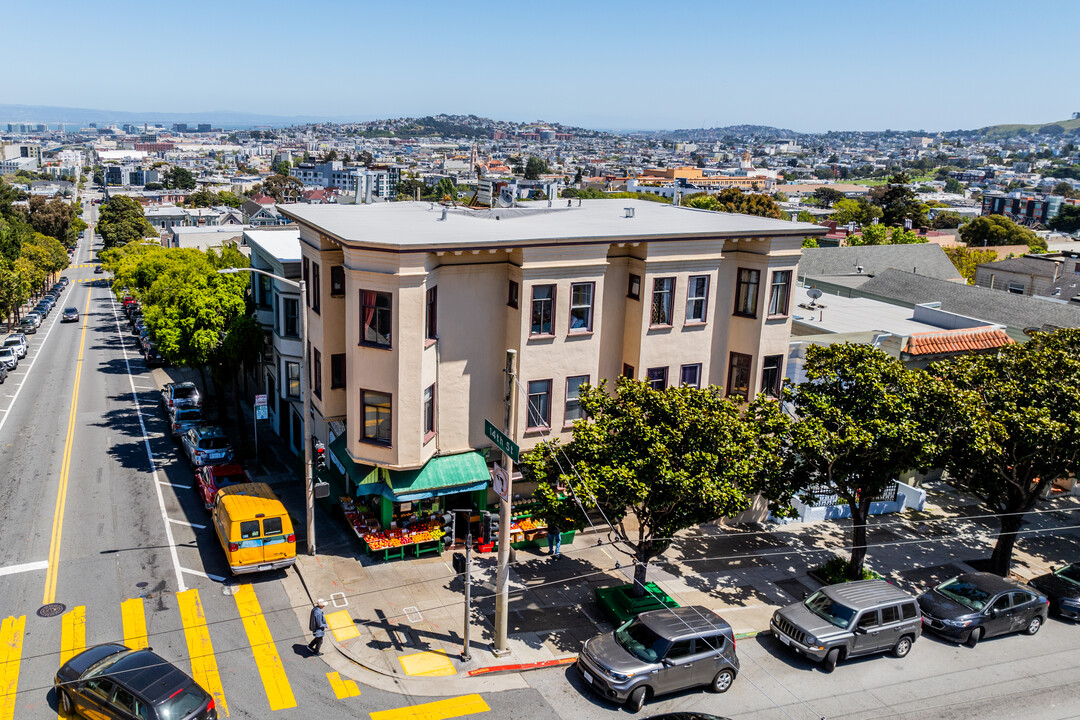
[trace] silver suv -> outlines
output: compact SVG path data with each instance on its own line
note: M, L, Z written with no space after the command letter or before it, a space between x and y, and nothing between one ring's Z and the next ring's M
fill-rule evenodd
M587 683L604 698L625 703L631 711L639 711L648 699L656 695L684 690L695 686L710 685L713 691L722 693L729 689L740 668L732 628L722 617L702 605L645 612L628 621L612 633L607 633L587 641L578 658L577 665Z
M770 623L773 636L809 659L823 663L826 672L833 672L838 661L848 658L889 651L896 657L905 657L922 631L922 616L915 598L884 580L865 580L825 586L802 601L776 611Z

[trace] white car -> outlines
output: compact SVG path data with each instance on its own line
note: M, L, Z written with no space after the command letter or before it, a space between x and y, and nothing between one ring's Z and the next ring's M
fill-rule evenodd
M3 346L13 348L20 359L25 358L28 349L28 345L25 337L20 334L9 335L3 342Z
M0 347L0 362L6 365L9 370L14 370L18 367L19 357L15 350L11 347L3 346L5 347Z
M31 320L34 324L35 328L41 327L42 318L40 314L36 312L31 312L24 315L24 320L27 319Z

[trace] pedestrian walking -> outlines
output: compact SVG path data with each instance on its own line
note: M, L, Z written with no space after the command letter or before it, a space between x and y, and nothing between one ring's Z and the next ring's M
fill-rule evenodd
M320 651L326 630L328 626L325 618L324 609L327 605L327 600L320 598L312 609L309 620L309 628L314 634L313 640L307 645L313 655L321 655Z
M547 538L549 551L549 555L560 556L561 544L561 531L555 522L549 521L547 529Z

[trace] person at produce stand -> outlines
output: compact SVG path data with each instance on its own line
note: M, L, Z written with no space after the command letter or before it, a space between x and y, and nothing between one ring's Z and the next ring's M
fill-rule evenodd
M327 623L325 619L324 609L328 604L325 599L319 598L311 612L309 620L309 629L313 632L314 636L312 641L308 645L309 650L315 655L321 655L321 647L327 627Z
M547 532L547 538L549 555L558 556L560 555L562 537L561 536L561 531L556 521L553 519L548 521Z

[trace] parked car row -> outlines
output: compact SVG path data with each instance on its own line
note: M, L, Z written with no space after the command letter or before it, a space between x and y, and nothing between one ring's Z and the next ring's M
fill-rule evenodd
M887 652L900 659L907 656L925 629L946 640L973 647L983 639L1010 633L1037 634L1052 611L1065 619L1080 620L1080 564L1074 563L1032 580L1028 585L987 572L963 573L915 596L884 580L857 581L824 586L801 601L777 610L770 621L771 634L777 641L831 673L842 660ZM585 681L604 698L622 703L637 712L650 697L706 684L715 692L727 691L740 669L730 624L706 607L685 607L644 612L613 631L586 642L576 663Z
M0 344L0 383L5 383L9 373L17 368L20 361L26 357L29 345L28 335L35 334L43 321L53 309L68 281L66 277L61 277L59 281L43 295L30 312L26 313L16 327L14 332L10 333Z
M159 351L150 331L146 326L144 316L137 300L130 296L124 296L122 300L122 308L129 322L132 334L136 337L137 345L148 367L163 367L166 363L164 357Z

